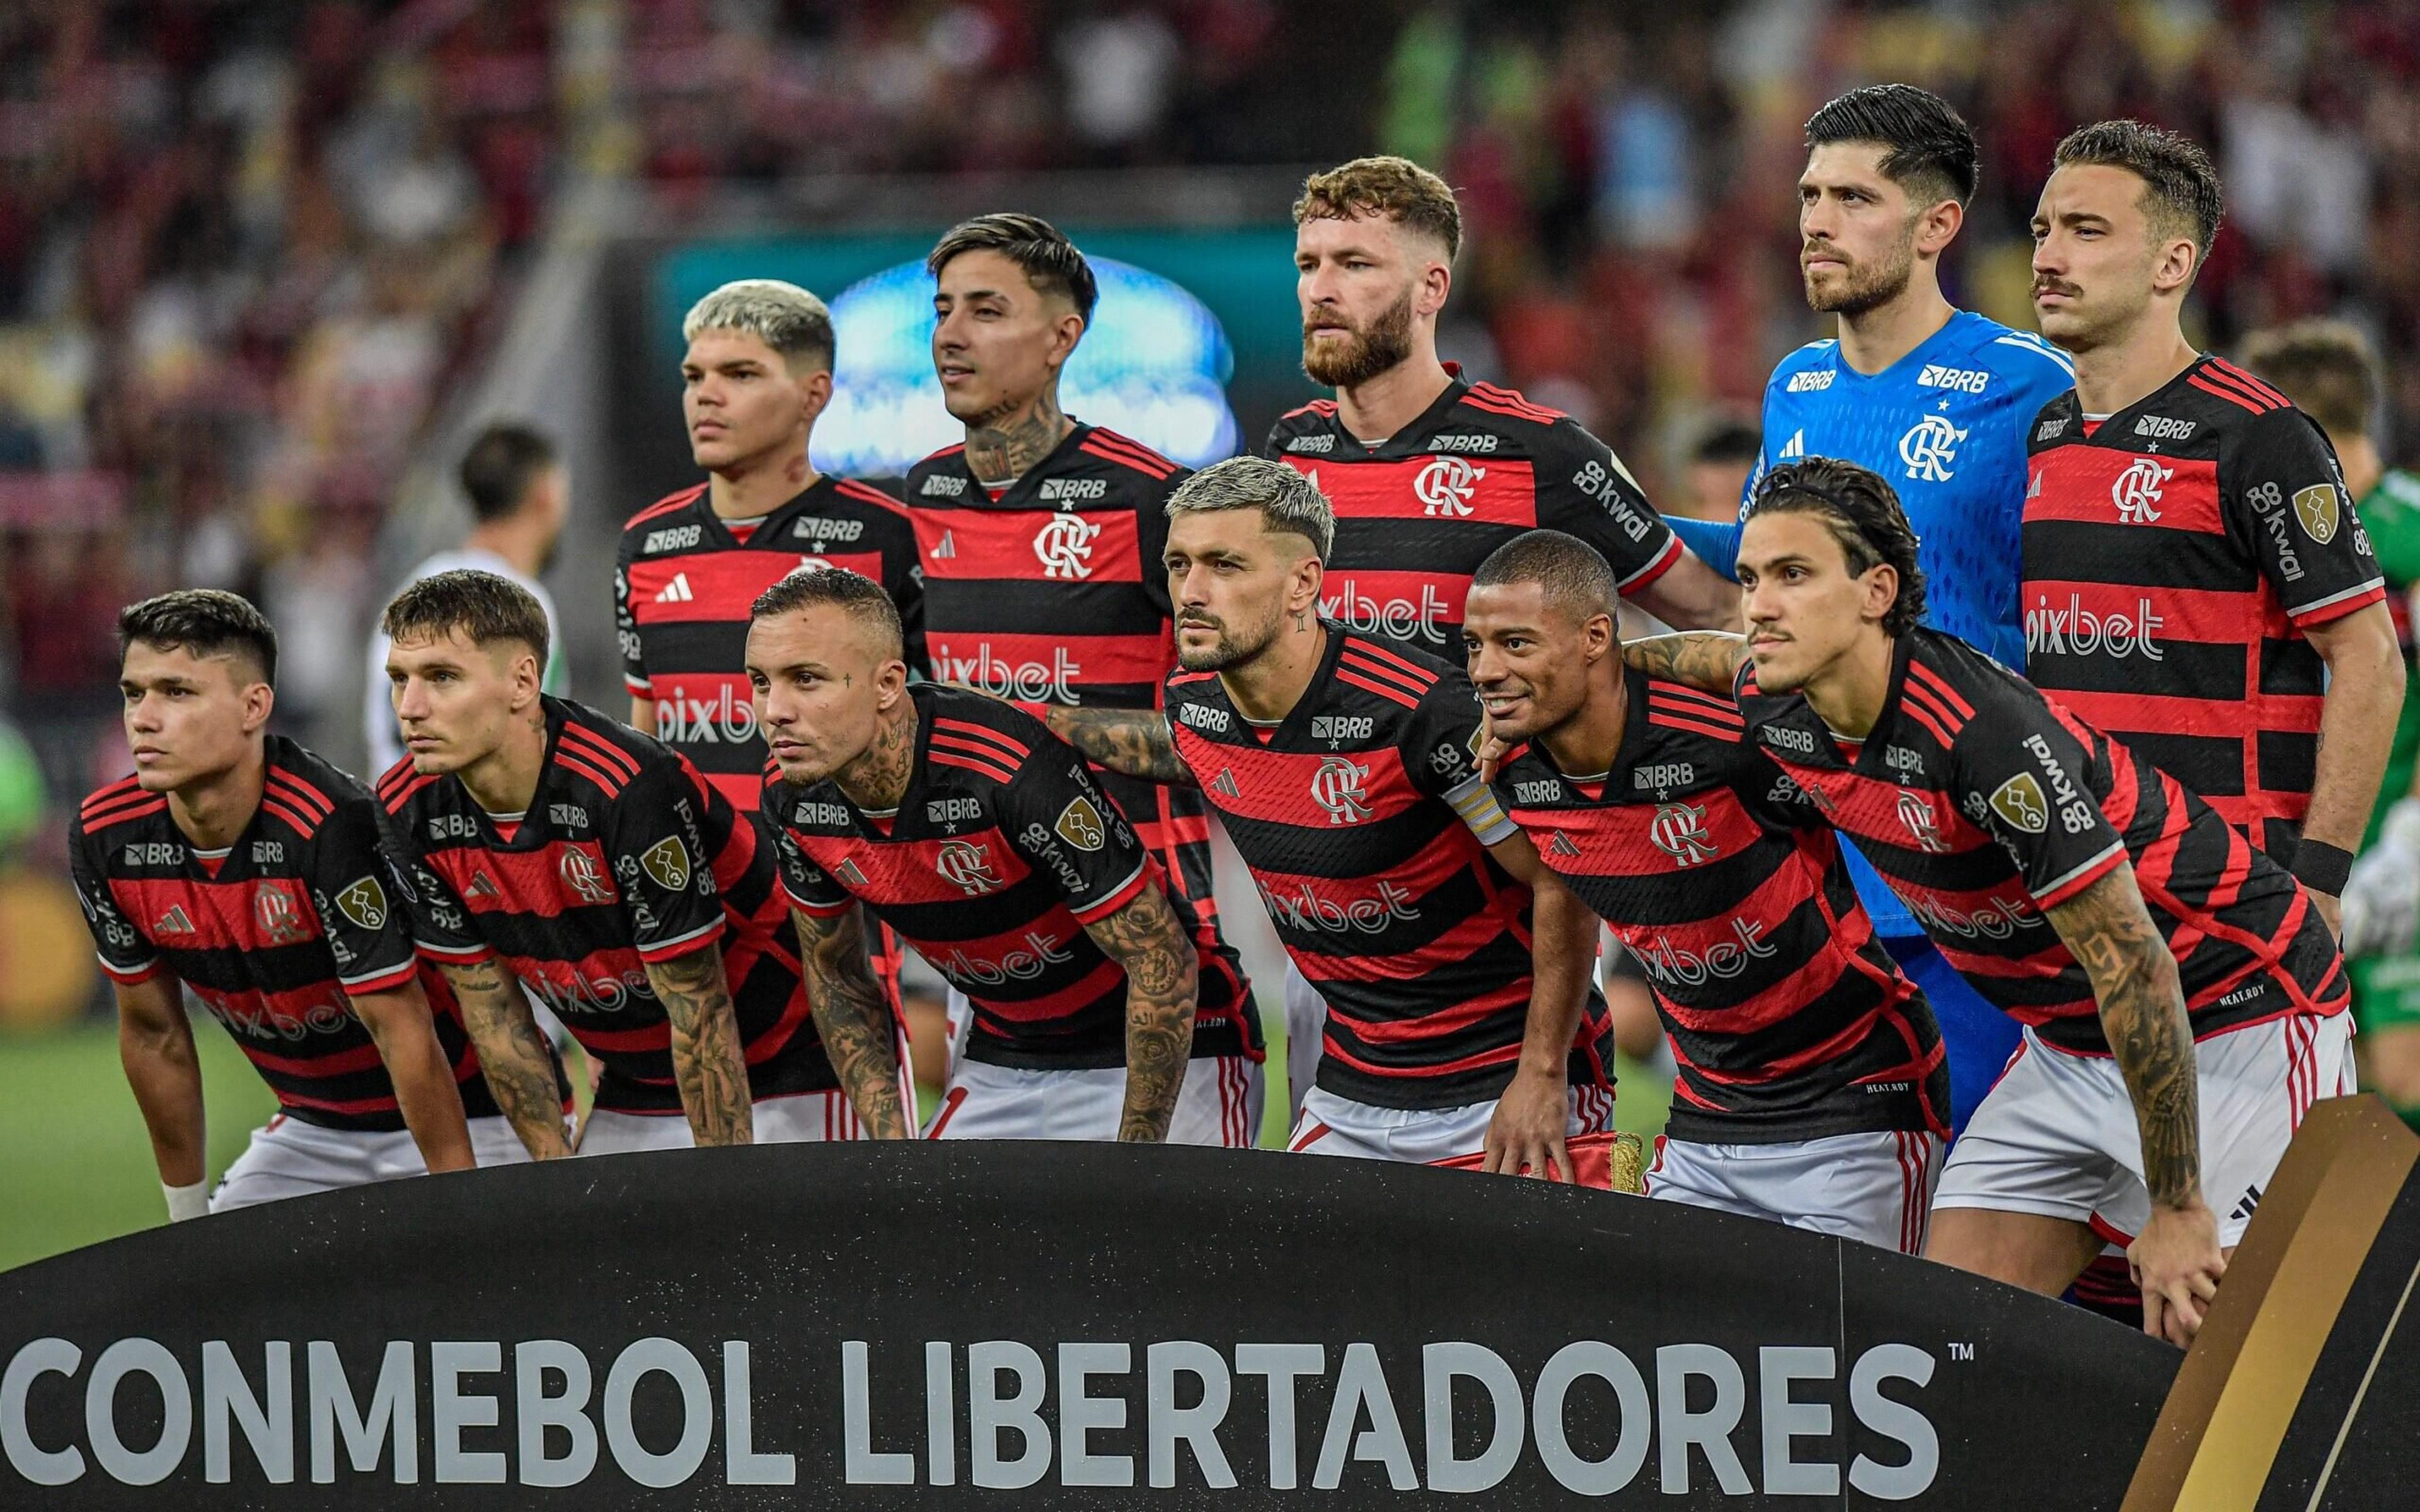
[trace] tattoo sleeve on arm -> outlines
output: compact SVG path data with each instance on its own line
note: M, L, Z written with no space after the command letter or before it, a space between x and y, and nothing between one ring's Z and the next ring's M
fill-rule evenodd
M752 1141L752 1102L743 1053L719 948L708 946L645 967L650 983L671 1023L671 1053L683 1103L698 1148L748 1143Z
M1189 770L1176 754L1170 719L1163 711L1051 707L1046 714L1050 729L1097 765L1132 777L1165 783L1187 786L1197 785Z
M908 1138L912 1132L902 1098L892 1017L888 1002L866 963L863 928L858 909L826 919L794 908L792 914L800 945L802 972L815 1026L836 1075L867 1129L877 1139Z
M1126 1090L1119 1140L1158 1142L1166 1136L1189 1060L1198 990L1198 958L1157 884L1147 884L1142 891L1119 910L1086 928L1094 942L1124 967L1127 978Z
M500 961L491 960L467 964L440 965L462 1010L465 1025L478 1052L484 1077L494 1098L534 1160L556 1159L571 1153L562 1124L563 1109L551 1050L518 983Z
M1696 631L1631 640L1622 645L1623 659L1632 668L1709 692L1728 695L1732 691L1739 668L1745 657L1746 643L1744 636L1715 631Z
M2121 865L2072 899L2048 911L2048 918L2089 975L2100 1007L2101 1021L2133 1103L2139 1125L2147 1185L2154 1202L2174 1208L2198 1198L2200 1141L2196 1057L2175 959L2147 912L2131 865Z

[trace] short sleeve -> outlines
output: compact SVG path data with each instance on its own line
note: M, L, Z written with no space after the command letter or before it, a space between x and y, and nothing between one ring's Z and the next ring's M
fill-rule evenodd
M1604 442L1567 419L1553 425L1550 442L1541 447L1533 464L1539 525L1575 534L1600 551L1612 567L1623 595L1637 594L1672 567L1684 552L1681 541L1650 503L1629 470Z
M793 906L813 917L830 918L844 914L853 905L854 898L835 878L815 864L786 825L778 820L779 809L768 809L778 867L785 893Z
M417 966L411 916L402 899L396 865L382 847L374 807L366 797L343 800L304 846L304 879L336 965L339 981L350 996L391 991L411 980Z
M1088 924L1109 916L1138 895L1156 872L1125 817L1106 795L1076 752L1054 744L1039 747L1016 778L1000 795L1001 827L1010 845L1040 873L1055 880L1077 920Z
M619 548L613 580L614 611L624 680L628 692L638 698L652 698L652 689L644 656L644 642L631 595L630 578L632 534L626 531Z
M1450 670L1424 696L1407 724L1401 748L1408 778L1419 791L1445 801L1482 844L1493 846L1509 838L1515 826L1496 794L1481 776L1477 757L1481 742L1480 711L1473 687L1463 673Z
M398 905L404 910L414 947L440 964L466 964L489 959L494 953L473 924L466 905L456 890L427 863L425 853L418 845L411 815L381 812L378 819L385 841Z
M96 856L101 843L79 826L69 848L72 883L88 929L96 946L99 962L113 980L131 986L157 975L160 966L148 945L117 905Z
M681 957L719 941L725 926L721 903L702 836L701 807L712 800L710 788L691 779L685 764L676 759L659 758L649 762L611 803L604 838L606 860L613 869L633 945L644 962L655 964Z
M2010 856L2037 904L2046 910L2065 903L2126 859L2125 843L2104 817L2090 785L2091 753L2038 695L2028 698L2010 687L1994 687L1993 697L1977 700L1977 715L1958 733L1951 758L1953 795L1967 817L1993 836Z
M2335 454L2316 424L2298 409L2279 409L2253 417L2229 440L2220 483L2238 537L2246 542L2294 624L2305 627L2328 623L2384 598L2384 583L2371 545L2342 483Z

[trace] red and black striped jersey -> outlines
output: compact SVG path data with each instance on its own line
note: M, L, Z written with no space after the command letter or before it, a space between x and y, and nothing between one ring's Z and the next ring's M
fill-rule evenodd
M1882 946L1844 869L1836 837L1807 814L1788 779L1745 739L1745 723L1734 702L1628 670L1627 715L1613 766L1593 776L1566 774L1533 742L1500 767L1496 788L1547 865L1613 929L1646 975L1679 1069L1669 1131L1674 1138L1713 1143L1778 1143L1883 1130L1947 1132L1949 1078L1931 1006Z
M994 497L968 469L962 444L936 453L911 468L905 486L924 579L928 670L934 681L977 687L1028 705L1157 708L1162 680L1175 663L1165 565L1166 501L1187 474L1179 465L1115 432L1078 423L1052 452ZM1167 875L1169 900L1194 940L1200 961L1200 1011L1202 1020L1233 1020L1258 1046L1258 1022L1240 960L1218 929L1206 808L1198 795L1096 770L1094 779L1125 814Z
M418 948L440 964L502 959L534 998L549 1006L602 1068L596 1105L631 1113L676 1113L682 1106L671 1057L670 1022L645 967L719 946L754 1097L831 1089L838 1085L814 1032L800 980L795 936L776 882L773 853L752 813L735 810L680 754L593 709L551 697L542 700L549 733L546 758L531 805L520 814L493 815L481 809L458 777L416 774L407 760L378 784L392 849L408 871Z
M2335 1014L2349 1006L2349 982L2331 931L2295 878L2177 781L1962 640L1921 627L1898 640L1887 698L1876 724L1850 756L1801 694L1761 694L1752 664L1742 668L1739 702L1754 737L1832 825L1852 837L1949 961L1984 996L2062 1049L2107 1054L2090 980L2044 914L2130 860L2143 899L2177 961L2196 1038L2289 1013Z
M348 1131L396 1132L406 1126L378 1047L349 1004L351 997L389 992L420 979L436 1015L435 1029L470 1118L497 1114L448 987L417 959L396 874L381 851L377 807L364 785L289 739L272 734L266 743L264 791L258 810L232 846L217 853L197 850L176 825L165 795L145 792L131 776L85 797L69 846L74 883L103 968L114 980L135 984L164 971L191 990L229 1032L275 1095L283 1113L303 1122Z
M1265 454L1309 475L1331 502L1337 527L1322 591L1321 614L1355 631L1390 637L1459 665L1464 608L1473 573L1497 548L1532 528L1559 529L1587 541L1606 556L1626 594L1646 587L1681 560L1684 548L1609 448L1567 416L1493 384L1466 382L1457 374L1425 413L1385 440L1367 446L1342 426L1334 401L1318 400L1280 419L1265 443Z
M1532 990L1530 894L1486 850L1516 832L1476 769L1480 713L1469 680L1456 668L1407 647L1330 628L1319 668L1292 711L1274 727L1255 727L1234 707L1217 673L1176 673L1167 683L1174 748L1216 810L1253 876L1282 945L1329 1009L1316 1083L1325 1090L1375 1106L1436 1109L1482 1103L1499 1095L1516 1069ZM1609 1085L1609 1015L1592 991L1569 1066L1575 1085Z
M917 718L914 774L896 811L869 815L830 781L792 787L768 764L762 810L777 824L782 873L793 903L810 914L830 917L862 903L965 995L975 1012L965 1053L976 1061L1021 1069L1111 1068L1125 1064L1126 978L1086 932L1161 879L1161 871L1079 755L1021 709L965 689L920 682L908 689ZM1198 1014L1191 1054L1196 1057L1245 1054L1247 1043L1233 1019Z
M733 807L747 812L757 803L767 748L756 725L743 662L752 604L767 588L803 565L836 565L882 583L900 610L911 666L922 665L922 576L906 511L898 500L872 484L826 475L752 526L737 526L715 516L705 484L675 494L631 517L621 533L613 588L625 684L632 695L655 701L656 737L689 759Z
M2027 678L2064 705L2169 773L2273 853L2290 861L2314 781L2326 668L2304 632L2383 599L2383 579L2323 432L2273 389L2234 365L2206 355L2148 398L2098 423L2084 415L2073 390L2044 407L2032 431L2022 539Z

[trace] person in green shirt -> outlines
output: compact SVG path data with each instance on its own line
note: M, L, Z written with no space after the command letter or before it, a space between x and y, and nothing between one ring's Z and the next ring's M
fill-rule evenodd
M2343 894L2342 942L2352 979L2366 1084L2384 1097L2408 1122L2420 1129L2420 790L2415 784L2415 757L2420 757L2420 676L2411 676L2378 801L2363 840L2361 856ZM2379 373L2366 340L2353 326L2335 320L2304 320L2251 335L2242 356L2242 366L2278 390L2323 427L2337 455L2346 491L2355 501L2353 528L2366 530L2389 589L2388 600L2410 675L2413 672L2412 594L2420 580L2420 474L2386 467L2371 431L2380 398Z

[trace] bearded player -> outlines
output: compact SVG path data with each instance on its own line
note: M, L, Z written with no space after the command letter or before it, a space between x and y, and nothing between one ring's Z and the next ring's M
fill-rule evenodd
M121 1060L148 1131L171 1220L423 1172L524 1159L485 1086L443 984L420 969L367 790L306 749L266 730L274 704L276 634L254 607L230 593L192 589L131 605L121 615L123 718L136 773L86 797L70 839L74 883L119 1007ZM277 1097L279 1115L257 1132L212 1196L206 1182L203 1084L182 995L187 987L220 1020ZM551 1117L561 1119L564 1089L551 1063L539 1072Z
M1290 1146L1294 1150L1433 1164L1480 1157L1485 1168L1571 1178L1568 1138L1609 1126L1610 1024L1590 984L1596 925L1505 815L1478 771L1479 708L1460 671L1408 645L1332 625L1317 612L1335 522L1318 487L1280 463L1241 456L1198 472L1171 497L1165 562L1181 669L1167 681L1166 712L1053 708L1049 724L1096 763L1132 776L1198 788L1218 812L1252 873L1297 975L1325 1002L1324 1052Z

